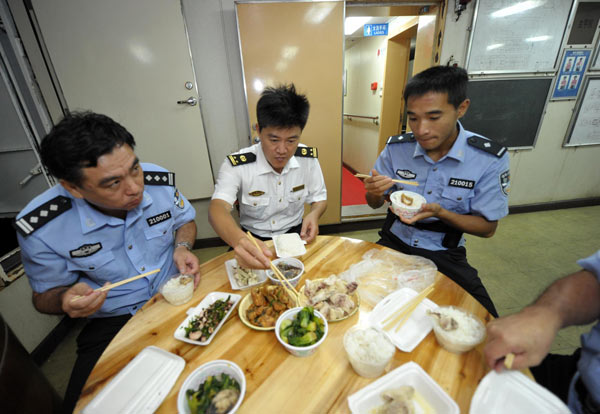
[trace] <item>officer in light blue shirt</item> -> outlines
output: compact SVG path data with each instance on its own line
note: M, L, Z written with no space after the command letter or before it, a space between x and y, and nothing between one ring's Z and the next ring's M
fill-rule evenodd
M393 191L403 190L418 193L426 199L426 203L418 214L408 219L389 212L377 243L406 253L426 257L435 262L440 272L451 278L478 300L492 315L497 316L495 308L476 271L467 263L463 232L487 238L493 236L499 219L508 215L509 161L506 149L494 142L465 130L458 121L466 112L470 103L466 95L468 77L463 68L436 66L419 73L408 82L404 92L409 125L413 132L391 137L376 162L371 177L365 179L366 198L369 205L374 208L380 207ZM417 183L418 186L394 183L391 178Z
M116 333L140 307L156 293L161 283L168 277L179 272L194 275L196 286L200 278L198 258L190 251L196 235L195 210L176 188L174 174L156 165L140 163L133 150L135 145L134 137L122 126L106 116L89 113L70 113L41 142L41 159L51 174L59 180L59 185L49 189L30 202L17 217L15 223L24 267L33 291L33 304L39 312L53 314L66 314L73 318L90 318L77 339L78 355L64 399L63 412L72 412L84 384L97 360ZM96 288L156 269L161 271L104 292Z
M576 414L600 413L600 323L596 323L590 332L581 336L582 346L572 355L547 355L555 336L560 329L573 325L584 325L598 320L600 316L600 250L594 254L577 262L583 269L553 283L533 304L525 308L519 313L498 319L488 324L488 340L483 352L489 366L499 371L504 369L503 359L510 353L515 354L512 369L530 368L537 382L549 389L567 403L571 411Z

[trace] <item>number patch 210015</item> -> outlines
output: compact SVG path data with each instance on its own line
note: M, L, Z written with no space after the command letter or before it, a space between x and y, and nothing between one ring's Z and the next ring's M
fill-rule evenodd
M149 226L152 226L159 223L169 219L171 218L171 214L169 210L159 214L152 217L150 217L146 219Z
M475 185L475 181L456 178L450 178L448 185L450 186L469 189L473 189Z

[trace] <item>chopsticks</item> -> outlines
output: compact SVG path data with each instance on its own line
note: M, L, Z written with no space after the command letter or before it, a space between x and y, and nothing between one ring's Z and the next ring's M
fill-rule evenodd
M293 287L289 281L281 272L273 262L269 260L270 266L274 274L281 282L283 287L289 291L295 297L298 304L300 303L300 293ZM256 240L253 236L249 230L247 232L248 237L255 246L260 250L261 249Z
M146 276L159 272L160 268L135 276L131 277L127 279L98 288L93 291L107 291L111 289L131 282ZM76 296L71 300L71 304L72 303L80 299L85 296Z
M409 181L394 179L391 180L394 182L399 183L407 185L415 186L419 186L419 183L415 181ZM354 175L356 176L354 177L361 178L368 178L372 176L365 174L358 173Z
M504 364L507 369L512 369L512 365L514 361L515 355L515 354L511 352L506 355L504 360Z
M409 318L412 313L425 298L427 296L434 290L434 284L430 285L409 301L401 307L398 311L394 312L382 321L382 325L385 331L391 329L389 328L394 328L394 332L398 332L403 325Z

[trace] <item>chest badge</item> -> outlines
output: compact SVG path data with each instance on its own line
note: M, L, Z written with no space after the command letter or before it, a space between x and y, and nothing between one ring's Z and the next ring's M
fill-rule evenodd
M256 190L256 191L249 192L249 195L254 197L258 197L263 195L266 193L263 191Z
M72 258L79 258L91 256L97 252L102 249L102 244L99 242L91 244L85 244L69 252Z
M475 181L471 180L464 179L458 178L450 178L448 185L451 186L461 188L469 189L473 189L475 186Z
M292 192L296 192L304 189L305 187L305 185L303 184L292 188Z
M412 179L416 178L417 174L409 170L402 170L398 169L395 174L404 179Z
M149 226L152 226L160 223L171 218L172 217L170 211L166 211L151 217L147 218L146 220Z

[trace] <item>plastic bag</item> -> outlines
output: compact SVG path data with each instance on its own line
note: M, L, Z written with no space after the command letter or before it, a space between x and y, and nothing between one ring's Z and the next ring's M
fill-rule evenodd
M408 287L420 291L433 283L437 272L437 267L431 260L418 256L408 255L390 250L372 249L365 253L362 261L355 264L338 276L348 281L358 283L358 291L361 299L374 306L391 292L404 287Z

